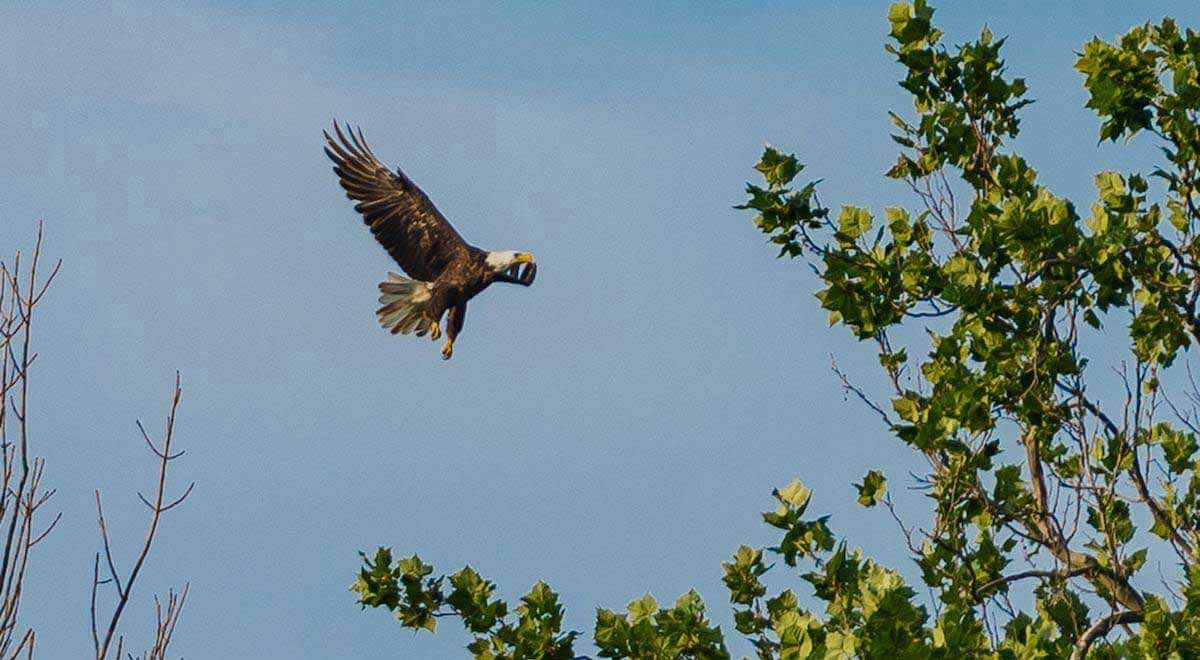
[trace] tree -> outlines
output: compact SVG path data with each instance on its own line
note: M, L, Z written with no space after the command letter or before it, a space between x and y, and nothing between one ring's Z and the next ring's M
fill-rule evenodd
M42 243L40 228L32 256L24 261L18 251L10 263L0 262L0 535L4 549L0 555L0 659L32 657L36 644L35 629L23 626L19 620L28 564L38 545L49 535L61 517L56 515L46 523L43 510L55 491L42 486L45 463L31 448L32 424L30 418L30 381L37 354L33 349L35 320L41 312L39 306L58 272L61 262L55 265L47 277L39 269Z
M746 187L756 224L786 257L807 260L823 285L817 297L831 320L876 352L891 402L878 403L839 371L843 386L877 414L894 439L919 453L928 467L916 480L933 504L928 526L906 526L892 506L884 474L872 469L858 485L860 504L890 508L930 596L922 599L897 573L854 550L821 518L808 515L811 493L798 481L774 491L777 507L763 516L783 537L773 549L741 548L723 565L738 632L750 638L761 658L899 657L1082 658L1200 657L1200 388L1186 364L1186 352L1200 336L1200 35L1168 20L1135 28L1116 42L1089 41L1077 61L1103 141L1146 137L1157 141L1166 159L1151 173L1101 172L1095 178L1097 197L1087 214L1040 183L1034 168L1008 146L1019 131L1019 112L1027 103L1025 81L1007 76L1000 40L986 29L973 41L947 49L925 1L891 5L889 51L906 71L901 85L913 98L913 116L891 113L901 154L886 176L906 184L916 196L917 208L889 207L878 221L869 209L847 205L834 214L820 202L817 183L795 183L804 166L795 157L768 146L756 167L764 182ZM382 549L364 567L354 587L364 607L388 607L406 627L433 630L438 616L458 616L476 639L468 648L478 658L569 658L577 634L561 632L562 608L546 586L539 583L512 616L489 583L469 568L443 579L416 556L396 562ZM728 658L722 631L711 624L694 593L667 609L644 597L622 612L598 611L594 639L602 658ZM771 556L799 568L824 613L805 608L791 590L770 594L761 580ZM1151 591L1145 571L1151 555L1176 567ZM1105 397L1103 383L1114 369L1121 394Z
M0 262L0 547L0 660L33 659L37 640L34 628L23 626L19 619L22 597L32 586L24 579L35 549L49 537L61 519L61 513L46 522L42 511L56 491L42 486L46 462L35 454L31 418L31 376L38 354L34 349L34 328L45 297L62 266L61 260L44 276L42 229L40 223L32 253L25 260L19 250L10 263ZM158 459L157 484L152 503L139 493L138 497L151 511L148 531L128 577L122 582L112 555L112 540L104 518L99 490L95 491L98 522L103 545L107 577L101 578L100 552L95 554L90 606L91 630L96 660L132 658L118 629L136 581L158 533L161 515L183 502L192 491L192 485L169 504L164 500L169 464L184 453L172 450L176 415L182 393L177 373L162 445L156 446L139 421L137 426L143 439ZM146 660L165 660L190 587L185 585L180 593L169 592L165 606L155 597L155 640L140 657ZM116 589L116 602L110 615L100 625L97 602L100 587L111 584Z

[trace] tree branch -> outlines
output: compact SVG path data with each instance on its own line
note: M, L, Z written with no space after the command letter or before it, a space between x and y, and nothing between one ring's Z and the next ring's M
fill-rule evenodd
M1142 611L1123 611L1112 614L1097 621L1078 639L1070 660L1083 660L1087 655L1090 648L1096 640L1107 635L1116 626L1142 622L1143 616Z

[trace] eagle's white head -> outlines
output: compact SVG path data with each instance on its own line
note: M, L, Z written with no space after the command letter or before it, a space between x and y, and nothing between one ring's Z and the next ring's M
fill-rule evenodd
M487 266L495 273L501 273L515 266L528 263L533 263L534 259L532 254L527 252L511 251L496 251L487 253L486 260Z

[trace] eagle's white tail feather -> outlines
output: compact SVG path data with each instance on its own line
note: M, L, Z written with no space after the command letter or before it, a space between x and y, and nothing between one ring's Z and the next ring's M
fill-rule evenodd
M432 287L429 283L405 278L395 273L389 273L388 280L379 284L380 295L379 300L382 306L377 310L377 315L382 326L394 334L408 334L415 330L416 336L424 336L429 330L426 314L431 298Z

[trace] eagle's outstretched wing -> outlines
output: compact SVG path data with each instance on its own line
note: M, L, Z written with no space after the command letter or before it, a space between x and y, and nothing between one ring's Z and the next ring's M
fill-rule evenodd
M347 126L348 139L335 122L336 141L325 131L326 145L325 152L335 164L334 170L349 198L357 202L355 209L360 212L375 237L408 275L415 279L431 282L438 277L448 264L469 254L470 247L422 191L402 171L390 172L372 153L359 130L357 134Z

